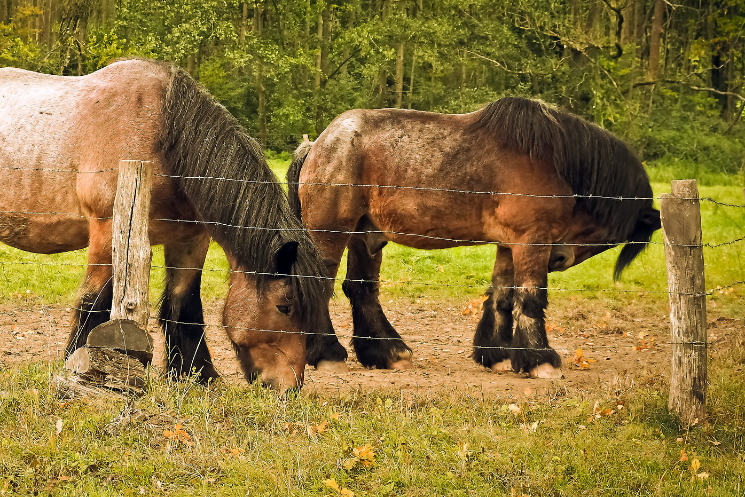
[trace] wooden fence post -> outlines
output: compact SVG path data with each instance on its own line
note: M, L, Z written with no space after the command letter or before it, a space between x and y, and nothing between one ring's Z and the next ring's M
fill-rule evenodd
M146 376L145 366L152 360L153 343L146 329L149 311L148 303L151 250L148 232L150 199L152 182L152 163L145 161L121 160L112 218L112 238L113 292L111 319L90 331L85 347L78 348L66 361L66 368L75 374L71 377L59 376L56 382L61 395L74 397L106 394L102 389L131 395L139 395L145 392Z
M669 409L676 414L683 423L690 426L704 419L707 387L707 338L705 280L702 240L700 207L696 180L679 180L671 182L671 194L663 195L661 201L661 214L668 279L672 345L672 360L669 402Z
M120 164L117 191L114 205L112 229L113 299L112 304L111 319L129 319L136 323L145 330L149 314L148 298L151 251L148 233L150 196L152 184L152 163L147 161L121 160Z

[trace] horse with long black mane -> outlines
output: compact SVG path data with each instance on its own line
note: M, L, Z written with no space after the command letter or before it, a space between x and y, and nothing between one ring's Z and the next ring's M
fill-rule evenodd
M85 343L90 329L109 319L112 298L111 219L120 159L152 159L154 180L150 214L150 243L164 245L166 280L159 316L166 337L168 370L177 377L195 370L203 382L217 375L204 339L204 323L200 292L201 274L211 236L225 249L231 267L230 284L222 318L248 380L256 378L282 389L297 387L302 384L306 353L305 332L318 329L315 310L328 301L329 291L318 277L325 271L316 251L266 163L259 145L243 130L239 123L183 70L167 64L144 60L125 60L83 77L50 76L7 67L0 71L0 241L23 250L39 253L55 253L88 247L88 265L73 328L66 347L67 356Z
M301 145L287 174L291 204L309 230L325 261L328 277L335 277L344 248L348 247L348 270L342 288L352 304L354 333L353 346L362 365L381 368L407 367L412 352L384 316L378 297L382 250L388 240L424 250L493 242L497 247L496 261L482 317L475 333L473 359L487 367L550 377L560 374L560 358L548 343L543 315L547 304L547 272L569 268L613 246L626 242L616 262L615 277L641 252L660 223L659 212L652 207L652 190L643 166L626 145L602 128L535 100L505 97L469 114L451 115L392 109L346 111L335 119L312 144ZM346 352L336 339L327 316L322 344L307 360L314 365L344 361Z

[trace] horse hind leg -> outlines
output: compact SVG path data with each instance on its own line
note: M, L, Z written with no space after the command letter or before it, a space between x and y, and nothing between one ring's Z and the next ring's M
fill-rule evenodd
M358 360L366 367L375 367L381 369L403 369L411 366L411 350L395 330L386 317L379 302L379 284L378 280L382 261L382 249L386 242L371 234L353 236L348 246L348 268L346 278L342 285L343 291L350 301L352 308L354 336L352 341Z
M110 220L90 220L89 225L89 238L88 265L83 285L81 287L81 296L75 308L74 323L65 348L65 357L69 357L77 349L85 346L89 334L92 329L110 319L113 294L111 241L112 237Z
M209 245L209 237L204 234L186 243L172 243L164 245L166 272L165 288L161 299L159 319L165 336L167 373L173 378L179 378L186 374L195 374L199 382L205 383L211 378L215 378L219 376L213 365L205 339L203 311L200 293L202 269Z
M511 249L503 247L497 247L496 259L492 275L492 284L486 293L488 298L483 305L483 314L475 333L473 342L474 346L472 357L479 364L499 372L511 370L510 350L513 334L513 320L514 272Z

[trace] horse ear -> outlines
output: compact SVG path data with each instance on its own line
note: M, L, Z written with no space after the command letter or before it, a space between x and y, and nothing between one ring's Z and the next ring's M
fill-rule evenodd
M288 241L281 246L274 255L274 273L278 275L287 275L291 274L291 269L293 265L297 260L298 242L294 241Z

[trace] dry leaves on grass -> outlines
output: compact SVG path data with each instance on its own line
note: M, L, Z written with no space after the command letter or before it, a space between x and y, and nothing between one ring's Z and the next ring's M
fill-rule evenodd
M328 423L325 419L321 423L314 425L309 425L308 430L308 434L311 436L317 434L321 434L325 432L327 428Z
M689 470L691 474L691 481L695 481L696 477L701 480L705 480L709 478L710 474L704 471L699 472L701 465L700 460L694 455L691 459L688 455L685 449L681 449L679 459L679 461L684 463L690 461Z
M241 458L241 457L244 452L245 451L241 448L223 448L222 450L224 454L229 455L236 458Z
M564 328L553 324L552 322L546 322L545 327L547 333L553 333L557 335L561 335L564 334L565 330Z
M655 347L655 339L654 337L647 339L647 334L642 332L638 335L639 340L634 347L634 351L642 351L652 349Z
M324 486L336 492L336 494L342 497L354 497L354 492L346 488L339 486L335 479L331 478L332 479L327 479L323 481Z
M466 305L462 311L462 315L469 316L473 319L478 320L481 314L483 302L487 300L489 296L483 295L480 297L472 300Z
M601 408L600 401L595 401L593 408L593 414L590 419L590 423L596 419L599 419L603 417L608 417L618 413L624 409L624 405L619 402L616 404L615 408L609 407Z
M591 368L591 364L595 363L597 361L594 359L585 357L583 352L581 348L577 348L574 355L570 360L569 366L574 369L583 370L587 370Z
M367 468L374 466L375 464L374 456L375 456L373 447L369 443L353 449L353 457L346 459L342 465L347 470L351 470L359 466Z
M324 420L318 424L307 424L299 422L286 422L283 426L284 431L291 435L295 435L299 433L306 432L308 436L318 435L324 433L328 427L328 420ZM332 415L332 420L338 420L338 415Z
M192 436L186 431L181 423L177 423L171 431L167 429L163 431L163 437L168 440L172 440L177 442L181 442L187 445L193 445Z
M539 425L540 421L535 421L531 423L524 423L520 424L520 429L524 431L526 433L534 433L536 432Z

